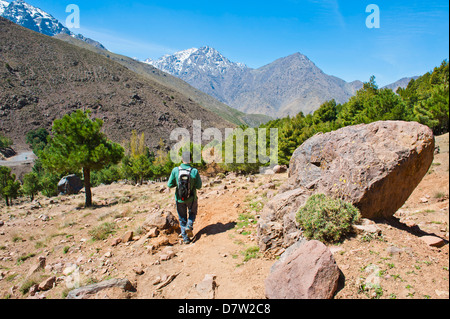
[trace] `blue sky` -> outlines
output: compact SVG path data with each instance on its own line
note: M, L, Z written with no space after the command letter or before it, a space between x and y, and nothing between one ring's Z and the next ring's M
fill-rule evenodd
M71 30L101 42L111 51L143 60L148 57L156 59L163 55L190 48L208 45L214 47L232 61L244 63L253 68L257 68L294 53L299 52L307 56L326 73L350 81L357 80L366 81L374 74L380 87L406 76L423 75L449 57L449 5L447 0L420 1L416 0L359 0L355 1L319 0L239 1L231 0L223 1L203 0L199 1L157 0L153 1L75 0L64 1L48 0L26 0L27 2L48 12L64 24L67 16L65 9L68 4L78 4L81 16L81 28ZM367 29L366 20L370 13L366 13L366 7L370 4L376 4L380 10L380 29Z

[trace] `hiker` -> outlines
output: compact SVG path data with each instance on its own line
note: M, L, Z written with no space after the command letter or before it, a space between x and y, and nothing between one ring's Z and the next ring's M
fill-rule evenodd
M183 242L187 244L191 242L193 235L193 228L197 213L198 207L197 189L201 189L202 183L198 170L189 166L192 161L192 156L190 152L182 152L182 163L180 166L173 169L168 182L168 187L171 188L176 187L175 197L177 210Z

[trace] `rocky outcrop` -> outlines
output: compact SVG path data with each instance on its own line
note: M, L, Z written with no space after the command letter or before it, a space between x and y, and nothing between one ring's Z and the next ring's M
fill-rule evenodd
M306 141L294 152L290 162L288 182L280 187L280 192L264 208L258 226L259 245L262 250L277 249L281 252L302 236L295 222L295 216L298 210L312 194L319 193L342 198L356 206L361 211L361 217L370 219L389 218L402 206L427 172L433 160L434 154L434 137L431 129L415 122L391 121L382 121L373 123L347 127L325 134L318 134Z
M102 290L113 288L120 288L124 291L132 291L132 292L136 291L132 284L128 279L124 278L125 279L113 279L94 284L87 286L78 288L70 291L65 299L89 299L90 296Z
M331 299L336 291L340 274L339 268L338 268L330 250L321 242L313 240L314 241L301 241L290 247L272 267L270 273L265 282L265 291L267 299Z

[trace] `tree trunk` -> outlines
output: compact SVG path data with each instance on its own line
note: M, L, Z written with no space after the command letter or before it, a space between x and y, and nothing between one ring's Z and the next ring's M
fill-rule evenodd
M91 188L90 173L90 169L88 168L83 168L84 185L85 189L85 207L91 207L92 205L92 197Z

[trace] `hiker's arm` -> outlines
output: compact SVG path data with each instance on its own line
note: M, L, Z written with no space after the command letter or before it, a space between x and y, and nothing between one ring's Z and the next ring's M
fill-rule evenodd
M168 184L167 184L169 188L172 188L177 187L177 180L175 172L175 170L172 170L172 172L169 179Z
M197 170L196 181L196 189L201 189L202 187L202 181L199 173Z

